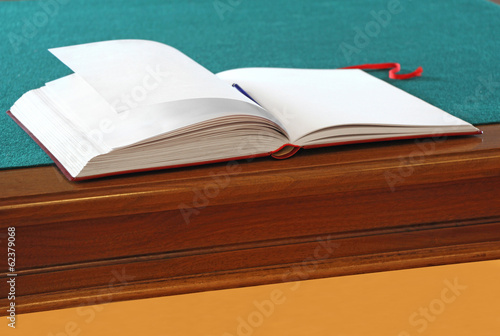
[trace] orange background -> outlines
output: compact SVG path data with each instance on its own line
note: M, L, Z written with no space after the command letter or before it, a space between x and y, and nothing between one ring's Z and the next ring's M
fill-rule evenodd
M189 335L221 336L300 335L356 336L361 335L406 336L412 335L500 336L500 260L348 276L208 292L130 301L28 314L17 316L16 330L8 328L5 317L0 328L2 335L41 335L45 336L112 335L184 336Z

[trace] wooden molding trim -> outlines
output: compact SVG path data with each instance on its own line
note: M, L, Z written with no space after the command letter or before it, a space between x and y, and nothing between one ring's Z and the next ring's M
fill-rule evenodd
M413 140L305 150L288 160L258 159L236 163L237 170L228 171L225 164L131 175L77 183L68 182L52 166L0 171L0 234L5 234L8 226L16 227L17 312L22 313L97 303L193 292L397 269L494 259L500 256L500 125L484 125L482 136L420 141ZM6 264L0 263L0 314L4 314L7 305ZM215 184L214 175L219 175L219 188L203 203L199 195ZM295 277L286 276L305 263L312 267ZM0 236L0 258L6 260L5 240ZM193 211L187 222L181 210L180 204Z

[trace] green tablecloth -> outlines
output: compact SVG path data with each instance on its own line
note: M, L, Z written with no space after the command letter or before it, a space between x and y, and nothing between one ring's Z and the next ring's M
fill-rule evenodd
M485 0L412 1L408 0L339 0L335 1L263 0L168 1L162 0L45 0L41 1L0 2L0 52L2 80L0 87L1 111L7 111L24 92L41 86L46 82L68 74L71 72L48 52L47 48L112 39L146 39L159 41L177 48L213 72L234 68L254 66L308 68L333 68L364 63L401 62L404 71L411 71L420 65L424 68L423 77L406 81L388 81L386 72L375 74L397 86L449 112L474 124L500 122L500 7ZM51 159L4 113L0 113L0 168L51 164Z

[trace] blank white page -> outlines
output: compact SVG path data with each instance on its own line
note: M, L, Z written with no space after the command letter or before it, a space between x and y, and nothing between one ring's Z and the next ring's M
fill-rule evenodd
M84 80L77 74L72 74L48 83L41 90L49 100L52 107L61 115L68 120L96 146L100 147L104 153L115 148L127 146L147 139L178 130L185 127L208 121L211 119L234 116L238 115L241 120L243 116L264 118L278 124L278 120L265 110L253 103L230 99L210 98L187 99L143 106L135 108L118 115L107 102Z
M117 112L121 112L144 106L187 99L210 98L222 98L239 100L253 103L228 84L220 80L209 71L176 49L158 42L143 40L112 40L51 49L49 51L91 85Z
M342 69L324 70L262 68L246 68L226 71L216 75L229 83L237 83L263 107L278 117L285 126L292 142L309 133L324 128L343 125L432 126L459 125L470 125L470 124L410 94L360 70L348 70Z

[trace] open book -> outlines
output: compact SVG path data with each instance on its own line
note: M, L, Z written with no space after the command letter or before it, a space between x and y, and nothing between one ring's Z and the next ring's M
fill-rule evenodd
M12 118L40 144L69 179L77 180L130 172L181 166L267 155L282 158L291 156L300 148L438 135L460 135L481 133L477 128L361 70L326 70L259 68L247 68L225 71L215 75L176 49L157 42L141 40L115 40L51 49L52 54L73 70L73 74L50 82L41 88L27 92L16 102L9 112Z

